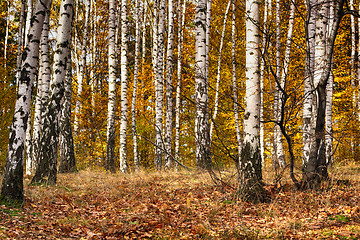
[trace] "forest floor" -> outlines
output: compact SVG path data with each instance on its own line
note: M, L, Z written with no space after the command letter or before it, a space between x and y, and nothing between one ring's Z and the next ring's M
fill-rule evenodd
M272 201L256 205L239 201L235 198L236 176L229 171L222 173L223 180L229 183L221 186L216 186L207 173L191 172L143 172L129 175L111 174L100 171L82 171L72 174L59 174L57 186L28 186L29 180L25 179L25 189L26 201L22 209L11 208L0 205L0 239L360 239L360 164L349 164L335 167L330 172L333 179L350 181L334 181L324 184L319 191L297 191L289 180L284 178L282 182L276 185L271 185L273 176L265 171L264 176L267 191Z

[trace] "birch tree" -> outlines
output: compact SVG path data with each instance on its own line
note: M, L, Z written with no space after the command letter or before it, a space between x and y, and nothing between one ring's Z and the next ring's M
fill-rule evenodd
M49 31L49 20L50 10L46 11L41 38L40 47L40 55L41 53L40 61L40 65L38 77L36 100L35 104L33 128L32 143L31 142L32 148L31 157L27 158L26 165L26 174L28 175L32 174L36 170L37 164L39 157L39 150L41 131L43 121L41 120L45 118L45 109L44 107L48 99L50 82L51 77L50 60L49 43L48 39Z
M239 166L240 171L239 182L239 194L242 200L257 202L262 202L265 200L265 196L262 181L260 146L260 135L259 131L260 119L260 95L259 42L259 31L258 27L259 21L259 2L252 0L246 0L246 11L245 15L246 25L246 88L245 102L244 125L243 131L244 141Z
M127 86L128 88L127 75L127 0L122 0L121 3L121 105L120 128L120 172L124 173L128 172L127 153L127 139L126 141L127 133L127 110L128 106L127 95Z
M174 34L174 17L173 0L168 0L168 31L167 48L166 71L166 120L164 144L165 149L166 153L164 161L165 161L165 165L168 169L171 167L172 141L173 114L173 68Z
M34 176L31 182L34 183L40 183L55 184L57 176L57 151L59 132L58 119L60 108L60 102L64 94L64 82L71 43L72 18L73 14L73 0L62 0L60 8L59 23L57 33L56 47L54 58L52 81L50 87L50 94L49 99L45 106L46 112L43 125L41 141L39 148L39 162Z
M206 24L207 0L198 0L195 11L195 151L197 167L201 169L211 169L210 133L208 103L208 83L206 69L207 56L206 37Z
M81 106L81 101L80 101L83 89L83 80L85 75L86 69L87 44L88 38L88 29L90 10L90 0L84 0L85 4L85 15L83 31L83 37L81 45L81 55L78 68L79 70L77 73L77 95L75 107L74 129L75 134L79 133L78 132L79 122L79 117Z
M59 143L59 173L64 173L75 172L77 171L76 164L74 148L74 144L71 123L71 106L72 84L72 68L71 53L69 50L67 60L66 67L65 71L66 71L64 82L64 93L63 97L61 101L61 109L59 123L60 136Z
M133 145L133 149L134 161L135 171L138 172L140 167L139 164L139 160L137 136L136 121L136 111L137 89L138 81L139 65L139 61L140 39L140 6L139 0L136 0L135 3L135 53L134 74L133 86L132 101L131 107L132 121L132 125Z
M160 0L159 11L158 27L157 32L157 50L156 55L157 53L156 59L157 57L156 64L157 66L155 74L155 166L159 171L162 167L162 159L163 145L162 132L163 124L162 120L163 116L163 99L164 75L163 77L164 71L163 61L164 55L164 35L165 13L165 0Z
M116 0L109 0L109 22L108 39L109 43L108 48L108 69L109 73L108 80L108 84L109 88L108 93L108 103L107 126L107 135L106 158L106 170L111 172L115 172L115 115L116 93L116 45L115 41L116 23Z
M177 46L178 50L177 57L177 83L176 88L175 111L175 157L179 162L180 160L180 123L181 103L181 99L182 65L182 61L183 57L182 52L183 52L184 28L185 17L186 5L186 0L183 0L182 4L178 3L178 19L182 21L178 21L178 42ZM176 169L178 169L178 165L176 162Z
M24 198L23 191L23 156L25 140L25 133L30 112L31 96L31 92L38 62L39 46L41 33L46 11L50 8L50 0L39 0L36 6L34 17L30 27L29 42L26 46L23 53L23 60L21 73L18 84L17 96L14 113L13 121L10 127L8 151L6 160L1 189L1 199L12 202L22 202Z
M302 181L303 187L316 187L321 180L327 177L327 166L325 156L325 120L326 98L326 88L331 70L334 45L335 40L341 19L343 15L343 7L344 1L342 0L334 2L335 12L334 17L332 20L332 27L327 35L326 31L329 8L330 6L328 2L322 1L318 3L319 9L319 13L316 19L315 50L315 58L314 85L317 97L317 108L315 132L315 138L309 156L309 160L304 162L303 167L303 177Z

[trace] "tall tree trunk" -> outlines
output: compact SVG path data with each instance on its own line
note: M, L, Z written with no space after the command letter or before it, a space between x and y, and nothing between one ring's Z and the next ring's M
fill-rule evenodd
M351 29L351 46L350 73L351 77L352 97L352 103L353 111L356 111L357 106L356 85L357 74L356 63L356 32L355 21L355 17L352 13L350 16L351 22L350 21ZM356 135L356 137L352 137L351 141L352 153L355 159L359 153L359 141L357 135L358 135L359 119L357 119L357 120L354 127L354 135ZM351 11L354 11L354 0L350 0L349 3L350 7L349 5Z
M21 57L23 45L23 33L25 14L25 8L26 0L21 0L21 7L19 24L18 37L17 56L17 62L16 66L17 70L16 77L16 86L18 85L21 69L21 61L22 63Z
M139 163L138 144L137 138L136 119L136 111L137 89L138 84L139 62L140 40L140 4L140 0L136 0L135 5L135 53L134 74L133 86L132 101L131 107L132 119L132 127L133 143L133 147L134 163L135 171L138 172L140 167Z
M56 47L54 58L54 66L49 99L45 106L46 106L46 113L43 125L41 141L39 151L39 162L34 176L31 182L34 184L39 183L55 184L57 177L57 150L59 131L58 120L60 108L60 102L64 94L64 81L67 68L67 63L71 46L71 37L73 9L73 0L62 0L60 8L59 27L58 25Z
M281 11L280 0L277 0L276 3L276 58L276 72L275 81L274 104L274 119L276 123L274 129L274 144L273 142L274 150L273 164L276 172L280 166L280 168L285 167L285 158L283 150L283 145L282 136L279 124L281 117L281 102L282 94L281 90L282 88L280 80L281 76Z
M206 7L206 69L206 73L205 77L207 82L209 78L209 51L210 39L211 21L211 14L212 0L207 0Z
M23 156L25 140L25 134L30 111L31 97L31 93L36 69L37 69L39 49L40 38L44 21L45 13L50 7L50 0L39 0L35 11L34 20L30 28L30 35L31 40L24 50L21 74L19 79L17 95L15 106L13 121L10 127L8 151L5 166L2 183L0 198L6 201L15 202L22 202L24 197L23 192Z
M182 54L183 50L184 28L183 30L185 20L186 2L186 0L182 0L184 1L181 5L179 1L178 8L178 42L177 49L178 47L177 62L177 81L176 90L175 113L175 157L177 161L180 161L180 124L181 102L181 93L182 71L182 61L183 57ZM178 163L176 163L175 166L176 170L178 170Z
M232 0L232 83L233 91L234 111L235 124L238 154L238 160L241 154L242 142L240 129L240 125L239 110L238 104L237 83L237 79L236 70L237 66L236 57L236 8L235 1L237 0Z
M29 35L30 29L32 24L31 21L33 14L33 0L27 0L26 20L25 25L25 33L24 46L28 46L27 45L29 38L28 33Z
M49 19L50 11L46 11L41 38L40 47L40 65L38 77L36 101L35 105L34 114L33 132L32 139L32 147L31 158L27 158L26 167L26 174L28 175L32 174L36 170L39 157L39 150L41 131L42 126L44 117L45 109L45 105L48 100L49 90L51 75L50 62L49 43L48 39L49 29Z
M76 164L75 154L74 149L74 144L71 123L71 106L72 84L72 69L71 52L69 51L68 53L66 69L66 73L64 81L64 95L61 101L61 112L59 122L60 135L59 144L59 173L68 173L77 171Z
M196 5L195 26L195 141L196 147L195 151L197 166L200 169L211 169L211 161L210 136L209 132L210 128L209 123L208 98L208 82L206 68L207 55L206 40L206 28L211 27L206 25L207 0L199 0Z
M109 77L108 84L109 88L108 93L108 103L107 126L107 135L106 158L106 170L113 173L116 171L115 168L115 116L116 94L116 44L115 40L116 24L116 0L109 0L109 26L108 39L109 43L108 48L108 65Z
M6 24L5 36L4 47L4 69L6 73L7 71L7 52L8 40L9 34L10 16L10 1L8 0L6 0L7 6ZM5 73L5 79L6 77L7 73L6 75Z
M84 25L83 36L81 46L82 50L81 51L81 57L79 63L79 70L77 73L77 82L78 80L77 87L77 95L75 107L75 108L74 131L76 135L78 133L79 123L81 105L81 97L83 89L83 80L85 76L86 72L86 60L87 52L88 30L89 21L90 9L90 0L84 0L85 4L85 16Z
M157 35L157 58L156 62L157 66L157 71L155 74L155 167L160 171L162 167L162 159L163 145L162 132L163 124L162 120L163 116L163 99L164 75L163 77L164 69L163 63L164 53L164 34L165 12L165 0L160 0L159 13L159 17Z
M328 176L325 152L325 120L326 98L326 87L331 71L334 44L340 21L343 15L343 8L344 0L338 2L334 2L335 12L332 27L327 35L326 32L329 8L329 3L325 1L319 2L319 14L316 20L315 53L315 61L314 86L316 90L318 100L317 103L317 109L315 133L315 139L310 152L309 161L305 162L303 166L303 187L316 187L320 181Z
M121 106L120 129L120 172L124 173L128 172L127 153L127 107L128 109L127 92L128 85L127 78L127 0L122 0L121 3Z
M214 123L216 119L218 111L219 99L219 92L221 73L221 68L222 52L224 41L226 27L227 17L228 13L230 8L231 0L229 0L226 8L224 16L223 25L220 42L219 53L217 65L216 85L215 94L214 110L210 125L210 142L212 141L212 137L213 133Z
M246 3L246 71L246 90L245 101L246 103L244 117L244 144L242 150L239 166L240 170L239 196L243 201L262 202L265 200L265 196L262 181L260 146L260 134L259 130L260 120L260 85L259 52L259 31L258 27L259 21L259 2L252 0L247 0Z
M174 93L173 84L173 68L174 34L174 17L173 0L168 0L168 33L167 48L166 71L166 122L164 144L165 149L166 153L164 158L166 168L170 169L171 165L172 155L172 139L173 117L173 91Z

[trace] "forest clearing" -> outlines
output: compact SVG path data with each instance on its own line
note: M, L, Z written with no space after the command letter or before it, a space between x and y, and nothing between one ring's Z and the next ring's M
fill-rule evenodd
M297 191L286 177L276 186L272 185L272 169L265 169L264 175L269 202L258 204L245 203L235 199L236 178L231 171L223 172L224 185L216 187L206 172L142 172L130 175L110 174L103 171L81 171L77 173L61 174L56 186L28 186L29 180L25 179L25 203L22 209L0 206L0 239L13 239L360 239L360 164L345 164L330 169L330 174L334 181L324 182L318 191Z

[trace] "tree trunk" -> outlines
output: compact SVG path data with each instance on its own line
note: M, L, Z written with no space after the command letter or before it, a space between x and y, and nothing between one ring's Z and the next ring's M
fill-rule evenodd
M46 116L44 115L45 109L45 105L48 100L50 82L51 76L50 61L49 44L48 40L49 28L49 19L50 11L46 11L41 38L40 47L40 55L41 53L40 61L40 65L38 77L36 101L35 105L33 129L31 158L27 158L26 167L26 174L28 175L33 174L37 167L39 156L39 146L40 142L41 130L43 122L42 119Z
M108 39L109 43L108 48L108 65L109 77L108 84L109 88L108 93L108 103L107 126L107 135L106 158L106 170L113 173L116 171L115 168L115 116L116 94L116 45L115 41L116 23L116 0L109 0L109 26Z
M27 45L29 38L28 33L29 35L30 29L32 24L31 21L33 14L33 0L27 0L27 7L26 16L25 29L25 33L24 46L28 46Z
M39 162L34 176L32 180L32 184L38 183L55 184L57 177L57 150L59 131L58 120L60 108L60 102L64 95L64 81L67 68L67 63L71 46L71 37L73 8L73 0L62 0L60 8L60 13L59 24L57 32L57 36L56 49L54 57L54 66L52 80L50 88L50 96L48 101L46 104L46 109L41 138L39 152Z
M21 0L21 8L19 24L18 37L17 56L17 62L16 66L17 70L16 77L16 86L18 85L21 69L21 64L22 60L21 58L23 43L23 33L25 14L25 8L26 0Z
M173 68L174 34L174 19L173 0L168 0L168 29L167 52L166 75L166 122L164 144L165 150L166 152L164 161L167 169L170 169L172 160L172 140L173 118L173 91L174 93L173 84Z
M133 145L134 163L135 171L138 172L140 167L139 163L138 144L137 138L136 119L136 111L137 89L138 82L139 62L140 40L140 6L139 0L136 0L135 5L135 53L134 74L133 86L132 101L131 107L132 119L132 125Z
M220 42L219 53L217 65L216 85L215 94L214 110L213 115L211 120L210 129L210 143L212 140L214 124L214 123L216 119L218 111L219 99L219 92L221 73L221 68L222 52L224 41L226 27L227 17L228 13L230 8L231 0L229 0L229 1L226 8L224 16L223 25Z
M195 141L196 147L195 151L197 166L200 169L211 169L211 161L210 136L209 132L210 128L209 123L208 98L208 81L206 71L207 52L206 43L206 27L211 27L206 25L207 0L199 0L197 3L195 17L195 88Z
M238 158L236 159L239 159L241 153L242 143L240 128L240 124L239 111L238 104L237 83L237 79L236 70L237 66L236 59L236 16L236 9L235 0L232 0L232 83L233 91L234 111L235 125L237 142L238 154Z
M121 3L121 105L120 128L120 170L123 174L128 172L127 154L127 107L128 109L127 92L128 85L127 78L127 0L122 0Z
M21 74L19 79L17 96L14 113L13 121L10 127L8 151L6 160L1 189L1 200L18 203L23 201L24 197L23 192L23 157L25 137L27 122L30 113L31 95L32 88L35 75L35 70L37 69L40 39L45 13L50 7L50 0L39 0L36 8L33 22L30 29L30 35L31 40L24 50Z
M176 90L175 113L175 157L177 161L180 161L180 130L181 96L181 92L182 70L182 59L184 32L184 28L183 30L185 20L186 2L186 0L183 0L183 4L182 2L181 6L179 1L178 8L178 44L177 49L178 47L177 64L177 81ZM176 170L178 170L178 163L176 163L175 166Z
M82 48L81 52L81 56L79 64L79 70L77 73L77 79L78 83L77 90L77 95L75 109L74 130L75 134L78 134L80 112L81 106L81 97L83 89L83 80L86 73L86 63L87 49L88 33L88 29L90 10L90 0L84 0L85 4L85 17L84 24L83 37L81 47Z
M62 99L61 108L61 112L59 122L60 135L59 146L59 173L65 173L76 172L77 170L76 166L76 162L74 150L74 146L72 130L71 123L71 105L72 83L72 69L71 54L69 50L67 59L66 72L64 83L64 95Z
M259 130L260 120L260 95L259 42L259 31L258 27L259 21L259 2L252 0L247 0L246 3L246 90L245 101L246 103L244 117L244 144L242 149L239 167L240 171L239 196L243 201L260 202L265 201L265 194L262 181L260 146L260 134Z

